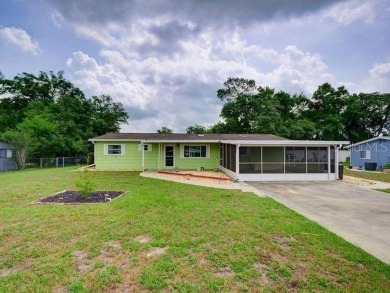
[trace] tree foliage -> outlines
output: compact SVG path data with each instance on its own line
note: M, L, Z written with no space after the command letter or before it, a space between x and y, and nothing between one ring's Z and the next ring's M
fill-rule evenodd
M118 132L121 124L127 123L128 116L121 103L115 103L109 95L94 96L88 100L82 91L64 78L63 72L53 73L40 72L37 76L26 72L11 79L6 79L0 74L0 133L11 131L22 132L31 136L36 143L35 156L41 157L54 156L62 156L88 153L89 146L87 142L89 138L111 132Z
M303 94L290 94L283 91L275 92L273 88L257 86L254 81L240 78L229 78L224 84L225 88L217 90L217 97L225 102L220 115L222 120L210 128L208 132L217 133L269 133L292 139L348 140L352 142L356 142L380 135L388 135L390 128L390 94L370 93L350 94L344 86L334 88L328 83L321 84L310 99Z
M173 130L167 127L164 126L162 127L156 131L158 132L156 133L167 134L173 133Z
M7 143L13 147L12 158L16 165L17 169L21 170L25 169L27 163L34 149L34 141L30 134L23 132L13 130L5 132L2 137Z
M195 124L196 125L188 126L186 129L186 133L191 134L204 134L209 132L210 130L206 127L201 125Z

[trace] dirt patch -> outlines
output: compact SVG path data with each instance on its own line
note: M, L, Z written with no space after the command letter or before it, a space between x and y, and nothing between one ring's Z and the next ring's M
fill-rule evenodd
M124 191L99 191L93 192L88 198L82 197L78 191L63 191L48 197L38 200L34 203L61 203L59 204L68 203L108 203L113 199L124 194Z
M70 293L69 289L62 285L60 285L58 286L53 289L53 293Z
M296 241L294 238L290 237L286 237L276 236L275 239L278 245L284 250L290 250L291 248L291 242Z
M159 256L165 254L169 247L167 246L162 248L158 247L153 248L150 250L149 251L146 256L149 257Z
M151 241L153 239L150 236L146 235L140 235L136 237L135 236L134 240L142 244L145 244Z
M233 277L235 274L231 269L229 266L225 266L227 267L220 268L218 272L216 274L217 276L224 277Z
M93 265L93 261L89 259L88 258L88 253L84 251L74 251L73 254L74 260L76 263L78 272L79 271L83 271L91 269Z
M260 279L262 284L267 284L267 285L275 283L273 282L275 281L271 279L267 276L267 272L263 272L261 275Z
M269 269L269 265L268 267L267 265L262 263L257 262L253 264L253 268L256 270L261 271L263 272L268 270Z
M18 272L29 268L31 267L31 261L27 261L27 262L21 265L10 268L8 268L0 269L0 276L4 277Z
M272 258L273 259L279 262L286 263L290 260L289 259L288 257L276 252L271 254Z

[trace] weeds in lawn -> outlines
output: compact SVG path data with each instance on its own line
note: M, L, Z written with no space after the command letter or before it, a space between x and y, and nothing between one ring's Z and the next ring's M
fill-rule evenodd
M182 292L287 292L291 291L310 292L360 292L386 292L390 286L390 267L332 233L268 198L262 198L235 190L222 190L181 184L140 177L137 172L94 172L94 181L98 190L106 190L111 183L114 190L132 190L108 205L30 205L40 192L44 197L62 190L74 190L79 172L71 172L74 168L62 168L0 173L0 292L136 292L151 291Z

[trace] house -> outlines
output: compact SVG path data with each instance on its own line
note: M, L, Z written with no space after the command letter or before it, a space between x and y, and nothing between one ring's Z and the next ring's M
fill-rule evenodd
M12 159L12 150L10 146L5 143L1 141L0 142L0 171L10 170L15 169L15 165Z
M174 133L170 134L150 133L110 133L90 139L94 144L95 164L97 170L165 170L170 169L193 170L210 170L217 169L221 170L234 179L245 181L316 180L338 180L338 150L342 146L350 143L346 141L313 141L291 140L268 134L188 134Z
M361 168L367 170L375 170L378 168L383 168L385 164L390 162L390 136L383 136L370 139L364 141L349 145L348 147L351 153L351 163L353 167Z

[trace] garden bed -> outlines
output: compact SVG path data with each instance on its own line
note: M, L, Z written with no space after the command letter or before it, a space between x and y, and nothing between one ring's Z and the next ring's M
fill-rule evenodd
M98 191L92 192L89 197L84 197L77 191L69 191L65 190L51 196L37 200L36 203L60 203L64 204L87 203L108 203L113 199L119 197L125 193L122 191Z

